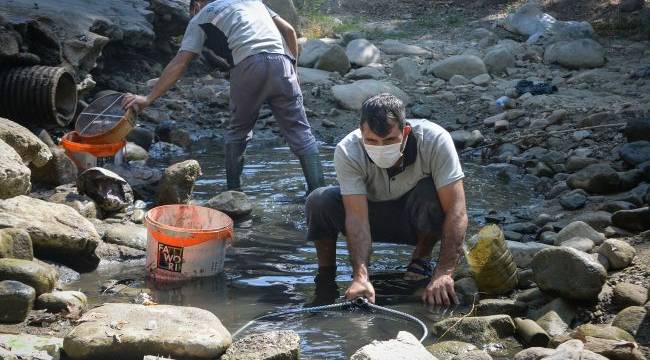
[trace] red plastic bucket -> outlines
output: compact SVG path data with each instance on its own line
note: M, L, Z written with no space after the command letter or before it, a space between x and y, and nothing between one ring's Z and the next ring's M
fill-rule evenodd
M118 154L126 147L126 141L122 141L108 144L91 144L85 143L75 130L64 135L61 140L60 144L64 149L66 153L73 161L81 171L96 166L97 166L97 158L106 158L115 157L117 161Z
M233 220L225 214L213 209L192 205L182 205L166 205L157 207L148 211L145 218L145 222L148 233L148 246L146 264L148 275L155 280L182 280L195 277L213 276L223 271L225 256L227 245L233 238Z

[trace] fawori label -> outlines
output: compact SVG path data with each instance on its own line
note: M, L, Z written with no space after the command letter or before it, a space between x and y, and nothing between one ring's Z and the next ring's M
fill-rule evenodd
M181 272L183 257L183 248L170 246L162 243L158 243L158 268L173 272Z

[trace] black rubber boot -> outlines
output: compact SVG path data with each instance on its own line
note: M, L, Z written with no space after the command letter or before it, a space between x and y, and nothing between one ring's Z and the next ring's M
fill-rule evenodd
M227 185L227 189L239 191L241 190L241 175L243 171L244 163L244 155L247 143L245 142L238 143L225 143L225 162Z
M299 156L300 163L304 174L307 185L307 195L317 188L324 186L324 178L322 166L318 152L315 154L305 155Z

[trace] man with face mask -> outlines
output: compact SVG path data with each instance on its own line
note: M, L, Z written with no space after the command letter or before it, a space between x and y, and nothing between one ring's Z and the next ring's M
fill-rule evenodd
M333 281L336 271L336 240L339 233L345 234L353 270L353 280L346 293L348 299L364 296L374 303L375 291L369 280L368 268L372 242L402 243L416 246L404 277L408 280L430 279L422 300L429 304L446 306L458 302L454 289L453 273L461 251L467 225L467 220L463 182L464 175L450 134L441 127L426 120L405 121L405 107L399 99L389 94L381 94L368 99L363 105L359 128L340 141L335 150L334 160L339 186L320 188L308 197L306 207L308 229L307 238L315 243L318 260L317 291L320 282ZM441 243L440 256L434 270L431 264L432 249L439 239Z
M190 9L193 16L188 25L178 53L165 69L149 94L145 96L127 94L123 103L124 108L134 107L138 112L150 105L176 83L186 70L190 62L202 53L204 46L230 65L230 101L231 119L224 136L227 189L239 190L241 186L241 175L243 170L245 149L252 136L252 131L262 105L268 103L279 125L282 134L292 151L299 158L309 192L324 184L318 148L303 107L303 99L296 72L296 59L298 55L298 45L295 31L291 25L258 0L190 0Z

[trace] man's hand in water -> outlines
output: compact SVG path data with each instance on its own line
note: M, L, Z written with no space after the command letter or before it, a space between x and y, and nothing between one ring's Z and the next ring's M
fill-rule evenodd
M151 104L151 101L149 101L148 97L144 96L126 93L122 102L122 107L126 110L132 108L138 113L143 110Z
M458 304L458 299L455 293L453 277L449 274L442 273L442 274L435 273L422 296L422 299L425 303L436 306L448 306Z
M374 288L371 283L367 280L358 280L354 279L345 294L346 299L351 300L355 299L359 297L364 297L370 301L371 303L375 303L375 292Z

